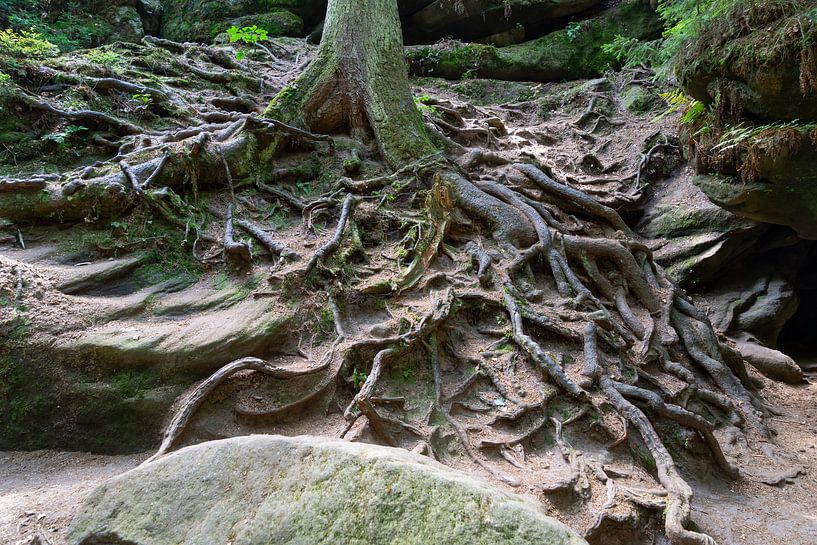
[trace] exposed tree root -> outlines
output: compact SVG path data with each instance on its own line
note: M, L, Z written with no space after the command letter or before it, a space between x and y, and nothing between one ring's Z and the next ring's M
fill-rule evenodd
M524 452L551 421L556 448L570 471L561 481L540 483L544 493L570 490L587 500L601 483L605 500L589 532L617 516L611 511L616 502L625 500L652 510L666 506L666 533L673 545L712 545L710 537L689 530L691 492L653 424L667 421L698 432L727 477L739 477L739 471L714 434L721 425L748 426L747 433L767 434L763 415L742 360L720 342L705 315L686 300L615 210L575 187L556 180L532 164L514 163L500 152L454 144L460 158L448 158L432 142L410 97L362 86L358 72L340 70L337 58L324 56L312 65L297 86L278 96L267 113L281 119L258 118L253 100L210 99L215 110L195 113L190 128L151 132L105 114L64 111L25 95L28 106L54 115L110 128L125 137L112 159L58 176L0 181L0 212L15 221L82 220L116 216L143 204L178 229L195 230L197 239L211 242L244 268L255 261L248 243L235 239L234 224L254 237L278 260L287 289L309 288L289 295L295 302L328 292L337 337L319 364L305 369L276 368L257 358L245 358L229 363L184 396L151 461L171 450L209 394L238 371L256 371L279 380L326 371L315 386L281 407L259 409L242 405L234 410L243 419L278 418L327 398L346 405L344 437L368 426L380 441L445 458L436 441L447 425L467 458L498 480L512 486L520 484L513 471L529 471ZM362 170L359 154L324 193L307 201L280 184L285 169L270 164L286 150L335 151L333 138L300 127L325 132L344 130L365 141L372 135L392 174L353 180ZM595 420L617 446L635 429L654 460L662 491L638 491L622 485L596 461L568 446L563 427L580 419ZM308 232L316 215L340 207L334 234L323 240L305 265L284 262L301 256L246 216L253 205L271 195L302 215ZM248 82L251 89L264 83L216 49L146 38L148 45L173 52L198 77L218 83ZM409 393L397 395L384 387L390 365L400 360L412 372L428 368L415 360L418 353L429 358L435 391L423 418L406 409ZM441 105L437 129L469 143L490 146L508 133L501 122L487 118L474 125L456 110ZM208 212L225 221L222 241L200 232L196 219L198 192L212 187L230 192L226 213ZM335 297L358 302L374 294L391 296L376 315L385 317L382 324L345 328ZM100 77L96 87L127 92L136 88L160 102L187 108L173 92ZM447 395L442 363L451 360L469 363L475 373L459 376ZM572 418L556 418L547 404L556 398L577 411ZM357 365L367 375L353 395L344 370ZM355 57L350 64L363 73L383 67ZM376 258L406 241L405 256ZM458 341L478 350L464 356L448 346ZM576 124L603 120L591 107ZM466 171L484 166L482 180L472 180ZM505 472L484 456L498 451ZM391 206L379 191L391 189L398 204ZM391 119L389 109L407 106L413 109ZM714 424L703 417L709 414L727 415ZM326 38L344 44L331 27ZM393 73L371 75L392 82ZM498 318L486 328L485 315ZM471 432L485 432L472 443ZM400 40L377 35L373 40ZM449 322L463 320L459 330Z
M328 363L305 370L297 370L275 367L257 358L248 357L231 362L220 369L200 384L183 399L180 406L165 430L161 444L157 452L142 464L146 464L167 453L185 429L191 418L207 397L217 386L232 375L240 371L247 370L257 371L275 378L283 379L317 373L326 368Z
M344 199L339 220L333 237L318 249L307 264L303 274L306 276L314 269L316 265L335 251L339 245L351 211L355 202L355 197L348 193Z

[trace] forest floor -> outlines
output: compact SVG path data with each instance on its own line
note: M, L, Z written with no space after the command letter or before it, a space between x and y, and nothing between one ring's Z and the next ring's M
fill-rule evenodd
M295 298L283 297L264 280L273 270L267 262L241 277L227 274L220 264L208 269L192 286L173 278L134 274L134 256L115 261L96 254L74 251L76 259L67 260L67 241L105 246L126 237L81 225L57 231L54 227L26 230L30 250L0 248L4 258L24 264L27 281L45 294L41 301L32 301L31 318L54 334L44 346L67 353L78 347L114 347L126 354L154 353L146 339L163 338L162 354L202 360L176 372L195 375L213 362L260 352L250 331L273 329L270 314L295 322L293 307L317 312L311 322L319 323L327 306L326 293L297 293ZM674 119L653 122L662 107L651 88L642 99L653 103L637 115L622 101L632 95L633 82L600 80L540 85L473 80L450 83L439 80L418 80L415 95L426 116L463 124L451 132L470 144L487 138L497 151L515 160L531 158L553 166L554 177L577 184L599 201L631 215L643 205L650 188L640 175L669 174L680 164L679 152L657 154L643 171L634 169L653 147L674 148ZM708 456L685 455L681 464L696 493L693 519L722 545L806 545L817 533L817 384L790 386L765 380L764 396L786 414L771 421L778 433L775 445L753 445L746 453L758 461L749 465L757 472L730 486L715 471ZM69 522L91 490L104 480L134 467L150 454L115 456L43 450L0 453L0 542L14 543L40 531L54 545L62 544ZM293 391L313 391L314 377L292 378L283 389L279 381L246 373L231 377L196 415L182 444L250 433L308 434L331 437L341 436L346 425L339 402L349 395L358 378L345 379L347 388L295 422L245 425L235 408L259 412L288 403ZM402 320L422 315L433 302L409 293L380 308L363 298L349 301L343 316L350 334L373 333L376 327L402 327ZM457 356L467 356L468 366L442 365L444 388L470 381L464 374L485 357L483 348L502 340L500 315L486 315L470 324L467 315L450 327L462 334L456 345ZM545 482L558 482L568 468L555 455L549 434L542 434L523 455L536 471L519 471L496 456L490 460L521 477L524 486L515 491L531 494ZM614 465L628 485L652 487L653 476L636 464L640 451L620 449L608 453L607 441L582 438L587 433L565 429L566 440L596 460ZM434 388L429 369L405 364L386 371L383 383L400 386L410 416L420 418ZM122 407L146 412L126 412L130 422L145 418L152 402L163 411L191 381L147 389L131 373L120 387L147 390L124 401ZM322 219L315 234L306 238L297 215L284 211L266 219L284 243L309 253L332 234ZM568 501L540 497L552 515L575 527L591 525L592 513ZM467 406L483 410L469 420L483 439L491 439L479 420L508 402L489 388L481 388ZM264 347L281 367L303 368L302 343L291 334L287 341ZM402 263L397 243L372 258L365 282L373 285ZM331 320L328 335L310 323L298 330L315 354L330 344ZM455 279L463 273L456 261L442 252L427 271ZM521 361L518 386L538 397L541 390L530 369ZM487 477L468 457L452 455L449 465ZM516 364L510 351L497 350L485 367ZM271 209L259 193L247 194L247 208ZM498 117L508 132L499 138L483 126ZM345 438L377 441L364 430L352 428ZM571 417L570 407L553 403L552 412ZM208 352L223 337L217 358ZM553 350L576 350L554 343ZM605 114L586 117L593 108ZM289 183L293 195L303 188ZM660 532L653 545L664 545ZM192 353L195 341L204 348ZM224 191L210 202L224 200ZM221 222L212 222L216 234Z
M696 480L689 476L696 495L693 504L694 519L704 531L715 537L719 545L805 545L812 542L817 532L817 381L813 377L809 383L799 386L768 382L765 389L766 396L787 414L774 419L774 427L778 432L776 443L780 448L775 455L801 464L804 473L788 482L772 485L746 480L731 487L716 484L719 480L708 481L699 475ZM93 489L105 480L135 467L152 453L115 456L47 450L28 452L0 452L0 542L14 544L40 531L54 545L65 545L65 534L72 518Z

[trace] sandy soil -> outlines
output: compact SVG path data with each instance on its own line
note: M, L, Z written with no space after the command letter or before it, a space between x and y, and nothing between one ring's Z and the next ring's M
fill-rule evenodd
M150 454L143 454L120 456L107 456L81 453L44 450L31 452L0 452L0 543L14 544L40 532L52 545L65 544L65 534L72 518L84 500L96 486L111 477L124 472L136 466Z
M811 376L807 385L793 386L767 381L764 392L767 399L785 414L771 419L772 426L778 433L773 443L763 446L760 452L752 454L758 461L757 473L730 488L713 486L705 482L691 482L696 494L693 504L693 519L709 534L717 539L719 545L809 545L817 543L817 378ZM802 473L794 478L773 486L762 483L760 479L777 477L796 468L802 468Z

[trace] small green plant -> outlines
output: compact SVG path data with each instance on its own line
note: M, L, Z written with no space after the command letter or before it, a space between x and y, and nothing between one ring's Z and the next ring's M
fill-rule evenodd
M84 57L90 62L108 67L115 65L121 58L116 52L97 49L93 49L84 53Z
M426 94L419 97L415 97L414 101L416 105L421 112L425 112L430 114L434 114L437 110L433 105L429 104L432 100L430 96Z
M313 194L315 190L312 184L308 182L303 181L295 182L295 186L298 192L305 196L309 196Z
M402 370L401 374L403 378L404 381L409 383L413 383L415 379L414 376L414 370L410 367L404 367Z
M817 128L817 124L813 123L803 123L798 120L793 121L773 123L755 126L749 125L745 123L741 123L728 128L722 135L718 144L712 148L713 151L724 152L737 147L742 144L751 145L755 143L757 138L770 131L782 131L792 129L802 131L813 131Z
M625 68L630 68L642 65L653 65L657 63L660 53L659 42L648 41L641 41L634 38L617 35L612 42L606 43L601 46L602 51L607 54L612 55L617 61L622 62Z
M259 42L268 40L268 32L264 29L260 28L255 25L242 27L231 26L227 31L229 38L231 44L238 42L245 44L255 44ZM240 61L246 56L246 52L242 51L238 51L236 54L236 59Z
M355 367L352 374L352 379L353 385L356 390L359 390L368 378L368 374L364 372L359 372L357 368Z
M658 121L681 110L685 111L680 122L688 125L692 124L702 115L706 112L706 108L704 104L689 97L680 89L676 89L672 91L659 93L659 96L668 104L668 109L654 119L653 122Z
M565 28L568 40L572 42L576 40L582 30L582 24L574 21L567 24L566 28Z
M655 460L651 454L647 449L641 447L635 446L633 449L634 453L637 457L641 463L643 467L649 471L654 473L657 469L657 465Z
M113 376L112 381L113 386L125 399L132 398L140 399L144 396L144 392L151 386L153 379L149 373L137 371L125 371L117 374Z
M56 46L44 38L33 29L16 31L12 29L0 30L0 54L11 55L19 60L40 59L57 54L59 51Z
M152 98L149 94L143 93L136 93L131 96L132 100L139 104L140 107L145 108L149 106L152 102Z
M88 130L86 127L72 124L67 126L61 130L47 135L42 138L44 140L53 142L57 144L61 150L65 149L68 144L68 140L74 135Z

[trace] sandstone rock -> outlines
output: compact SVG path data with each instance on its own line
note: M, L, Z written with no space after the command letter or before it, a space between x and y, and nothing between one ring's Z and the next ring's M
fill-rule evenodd
M713 278L755 244L768 227L735 215L713 204L700 189L693 185L687 173L679 172L655 186L653 198L645 204L643 216L637 228L642 236L654 240L655 258L678 282L687 287L704 284Z
M458 2L447 0L436 0L404 20L404 34L407 44L427 44L436 42L440 37L449 36L466 41L470 41L513 29L517 24L530 25L580 13L601 3L600 0L511 0L507 2L497 2L493 0L465 0Z
M497 489L473 476L446 468L433 460L398 449L312 437L255 436L209 442L189 447L108 481L93 493L74 522L67 541L71 544L113 543L133 545L157 545L230 543L236 545L337 543L342 544L399 544L496 545L586 545L585 541L561 523L543 514L539 506L530 500Z
M745 360L759 371L770 378L794 384L802 382L803 377L801 368L788 356L778 351L750 341L737 341L736 348L738 352Z
M163 0L164 13L162 21L161 36L172 40L208 42L234 24L245 26L256 25L268 31L271 36L299 36L320 21L325 12L326 0L234 0L227 2L208 0Z
M779 135L760 136L757 141L748 143L749 152L753 154L752 165L754 179L746 180L734 174L734 170L742 170L746 165L746 160L742 158L731 165L727 163L720 173L702 174L695 178L695 184L702 189L713 202L737 215L757 221L792 227L803 238L817 241L817 171L813 168L817 158L817 149L807 131L787 131L797 142L790 145L780 145ZM770 131L776 133L784 131Z
M763 120L817 120L817 72L814 38L817 33L817 21L809 12L814 5L793 3L779 10L771 6L759 6L754 27L744 21L724 19L720 26L702 34L695 42L686 47L680 60L678 73L681 84L690 95L708 105L718 96L724 97L735 106Z
M416 75L460 79L465 76L515 81L529 81L550 82L598 77L615 64L615 58L602 50L602 45L611 41L618 35L644 39L660 35L661 23L654 10L640 0L630 0L623 2L591 19L581 22L578 27L552 32L540 38L505 47L495 47L479 44L464 44L449 41L432 46L408 48L408 56L412 73Z

